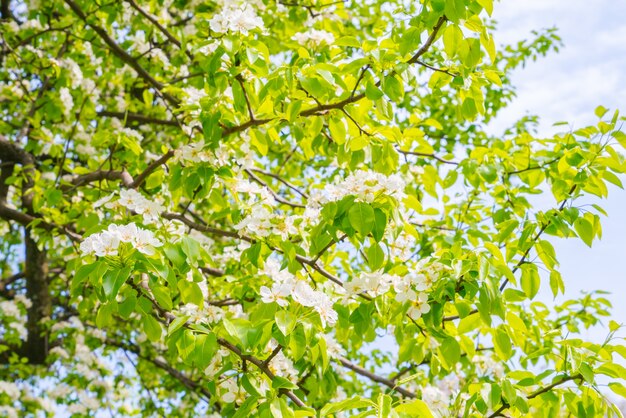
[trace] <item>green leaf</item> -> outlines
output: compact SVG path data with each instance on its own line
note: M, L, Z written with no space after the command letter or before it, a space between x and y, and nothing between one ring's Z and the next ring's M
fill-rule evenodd
M380 393L378 399L378 418L388 418L391 414L391 410L392 400L391 396Z
M526 264L522 264L521 286L523 291L524 291L528 298L533 299L537 294L540 287L540 277L538 273L536 265Z
M550 273L550 287L555 298L558 294L560 290L561 293L564 293L564 283L562 279L561 275L558 271L554 270L553 269Z
M188 316L178 316L169 324L168 329L168 335L171 335L183 326L189 318Z
M196 335L194 351L195 360L195 364L201 369L206 368L212 360L218 348L217 336L213 333L208 334L198 334Z
M103 328L107 326L112 323L113 316L114 310L114 303L107 303L100 306L97 313L96 318L96 324L99 328Z
M169 293L168 289L164 286L159 285L151 286L151 290L155 299L159 306L163 308L168 311L172 310L173 305L172 304L172 300Z
M427 404L423 400L417 399L407 403L402 404L393 409L397 412L405 414L411 417L420 418L435 418Z
M358 40L358 39L352 36L343 36L335 41L335 45L340 46L347 46L351 47L360 48L361 44Z
M356 396L354 397L337 402L327 404L321 409L320 414L320 418L334 413L352 410L353 409L358 409L366 407L375 408L378 406L373 402L360 396Z
M372 235L376 241L380 242L383 239L387 223L387 217L385 213L379 208L375 208L374 212L375 216L375 223L374 227L372 231Z
M465 18L465 0L446 0L444 9L446 17L452 21L457 23L461 19Z
M160 340L162 331L161 326L157 320L153 316L149 315L145 315L143 323L144 327L144 331L150 341L156 342Z
M626 398L626 388L622 383L616 382L612 382L610 383L609 384L609 388L615 393L623 398Z
M493 11L493 0L477 0L477 1L485 10L488 14L490 16L492 15Z
M124 268L115 270L110 270L103 276L102 281L104 293L108 300L110 301L114 300L118 293L121 287L126 281L129 278L131 269L129 266Z
M362 202L356 202L351 207L348 213L348 216L350 224L357 232L366 237L373 229L375 225L375 216L373 208L369 204Z
M180 292L182 301L185 303L192 303L200 307L204 305L204 297L201 289L197 283L184 279L178 281L177 285Z
M481 326L482 322L479 314L475 313L464 318L460 320L458 327L459 334L464 334L477 328Z
M279 389L283 388L291 390L298 389L297 385L296 385L287 379L279 376L275 376L272 381L272 388L275 389Z
M594 236L594 231L593 226L587 219L583 218L579 218L574 221L573 226L579 236L587 246L591 247Z
M383 86L383 90L392 101L397 102L401 101L404 95L404 90L401 82L394 76L387 76L384 80Z
M457 53L464 38L461 29L454 25L451 25L446 28L443 35L444 49L449 58L453 58Z
M383 266L385 260L385 256L383 251L379 244L375 243L368 248L367 253L367 258L368 264L372 271L376 271Z
M549 269L552 270L558 262L557 263L556 254L554 248L550 242L546 240L540 240L537 244L536 250L540 258Z
M289 311L283 310L276 312L275 317L276 324L279 329L283 335L288 336L292 332L295 327L297 323L297 318L292 314Z
M91 274L93 272L99 267L101 263L99 260L95 262L90 264L80 266L80 267L76 272L72 278L72 289L77 289Z
M440 357L444 365L449 371L453 368L460 359L461 351L460 346L456 339L452 337L446 337L441 343L439 349Z
M366 85L365 94L368 99L374 101L379 99L384 96L382 95L384 94L380 89L370 82L369 81Z
M512 354L512 347L509 335L508 334L503 326L499 326L495 333L494 339L494 343L495 351L499 358L506 362L511 356Z

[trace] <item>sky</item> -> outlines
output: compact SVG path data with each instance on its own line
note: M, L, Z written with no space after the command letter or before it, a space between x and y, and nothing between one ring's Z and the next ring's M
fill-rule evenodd
M506 0L495 4L493 16L498 20L498 29L494 35L497 44L511 43L527 37L533 29L556 27L565 45L557 55L553 53L530 64L514 73L513 83L517 88L517 97L494 122L490 130L502 130L524 115L539 115L541 119L539 133L547 135L568 127L552 127L555 122L568 121L574 129L596 122L594 110L600 104L612 110L620 109L626 116L626 1L620 0ZM612 186L607 199L582 198L580 204L599 203L608 213L608 217L602 219L603 237L590 248L578 239L552 239L559 259L568 298L579 296L581 291L604 290L611 292L607 297L613 304L612 319L626 324L626 304L623 300L626 290L626 191ZM594 328L583 336L596 342L602 342L608 332L607 326ZM544 280L539 298L550 306L554 304L548 283ZM626 337L626 330L618 334Z

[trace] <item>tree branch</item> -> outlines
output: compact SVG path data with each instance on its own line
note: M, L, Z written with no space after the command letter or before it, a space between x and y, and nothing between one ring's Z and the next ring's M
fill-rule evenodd
M578 374L575 375L567 376L560 380L537 390L525 397L529 400L548 392L556 387L565 383L572 380L582 379L582 375ZM498 409L487 418L492 418L496 417L501 416L503 411L511 407L512 406L505 402Z
M336 361L337 361L345 367L353 371L358 374L368 378L368 379L386 386L408 398L416 398L416 394L403 388L396 385L394 381L375 374L361 367L342 357L338 357Z
M136 71L138 75L150 85L160 92L165 100L171 104L177 106L180 102L178 99L168 93L163 92L164 84L158 81L138 63L138 61L129 54L110 37L105 29L94 23L90 23L86 14L74 0L64 0L65 2L80 19L87 25L91 27L108 46L113 53L115 55Z

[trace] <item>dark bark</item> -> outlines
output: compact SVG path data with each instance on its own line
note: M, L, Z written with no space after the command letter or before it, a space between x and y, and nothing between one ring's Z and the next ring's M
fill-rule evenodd
M47 280L48 268L45 250L39 250L36 243L32 238L30 232L30 228L25 228L24 236L25 242L25 254L26 258L25 267L25 272L27 296L31 300L32 304L28 310L27 327L28 335L27 339L21 350L21 354L28 359L30 364L43 364L47 356L49 347L48 333L42 323L42 319L50 317L52 309L52 305Z

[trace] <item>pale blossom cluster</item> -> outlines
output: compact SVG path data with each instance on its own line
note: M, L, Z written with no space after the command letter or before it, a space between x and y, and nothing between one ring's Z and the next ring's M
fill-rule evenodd
M422 399L428 406L431 412L438 418L442 418L450 416L450 396L436 386L429 385L422 388Z
M479 376L493 376L496 380L501 378L505 375L505 370L503 364L490 356L482 355L477 355L473 357L472 362L476 367L476 370Z
M434 262L429 258L423 258L408 274L401 276L394 276L393 285L396 295L396 300L401 303L409 302L410 306L407 314L414 319L418 319L424 314L430 312L430 307L428 300L427 292L430 292L435 282L439 280L444 272L448 271L448 267L438 262Z
M251 210L251 213L240 221L235 227L235 229L242 232L246 235L250 235L260 237L267 237L271 235L280 236L282 240L287 240L291 236L298 234L299 230L295 224L299 217L295 215L282 215L273 213L263 206L257 206Z
M212 358L211 361L204 371L205 375L211 377L215 377L222 367L224 360L228 358L230 354L228 350L224 348L220 348L215 354Z
M115 197L115 193L104 197L93 203L95 208L102 206L111 209L121 206L142 216L145 223L155 223L159 218L161 213L165 211L165 207L159 199L155 198L151 200L145 197L139 192L133 189L122 189L119 193L119 197L116 201L111 200Z
M329 32L322 30L310 29L304 32L299 32L293 35L292 39L296 41L302 45L310 44L314 46L320 45L323 43L330 44L334 43L335 39L333 34Z
M122 243L129 243L138 251L147 255L155 255L155 247L159 247L163 245L161 241L157 239L152 231L137 227L135 223L130 223L126 225L119 225L113 224L109 225L108 229L100 233L93 234L84 239L80 245L80 249L83 255L94 254L100 257L118 255L119 245Z
M127 39L133 47L136 52L140 54L144 54L150 50L150 45L146 38L145 32L143 30L139 30L132 34L127 36Z
M0 338L7 338L5 333L11 329L15 332L18 338L22 340L26 339L27 335L27 330L25 326L27 320L26 311L32 306L32 302L25 295L18 294L11 300L4 300L0 302L0 318L8 320L8 325L7 329L0 328Z
M354 295L363 293L367 293L375 297L383 294L389 291L392 283L400 279L395 276L381 271L377 271L373 272L362 272L355 278L344 284L348 295Z
M379 196L383 195L392 197L398 200L404 199L405 182L399 174L393 174L389 176L369 170L358 170L336 184L327 184L324 189L312 195L309 204L314 207L325 204L329 202L338 201L347 196L355 196L358 200L371 203Z
M204 89L200 89L190 86L189 86L182 89L185 98L183 103L188 106L199 106L202 99L208 96Z
M264 25L263 21L257 14L254 8L247 4L240 5L227 5L218 13L213 16L209 23L211 30L217 33L227 33L225 32L239 33L243 35L248 35L249 31L257 29L264 29Z
M63 112L65 116L69 118L71 114L74 104L73 98L68 88L66 87L62 87L59 92L59 96L63 107Z
M208 162L212 160L211 155L209 151L203 149L204 144L200 142L197 142L186 145L184 145L175 151L174 161L186 163L195 163Z
M333 309L333 303L331 299L325 292L313 289L307 282L297 279L292 274L285 270L281 270L278 264L275 260L271 259L266 261L265 268L258 273L264 274L272 278L274 282L271 287L261 286L260 290L260 294L264 303L271 303L275 302L282 306L287 306L288 302L287 297L291 297L296 302L303 306L313 308L319 315L323 326L335 324L338 318L337 312Z
M5 381L0 381L0 393L3 393L7 395L11 398L14 399L18 399L20 395L20 390L16 384L11 382Z
M239 386L234 377L229 377L223 381L219 384L219 388L221 393L220 400L228 403L232 403L234 402L238 404L242 403L246 397L246 392Z
M337 358L346 355L345 349L338 343L334 336L328 333L320 336L324 339L326 345L326 349L329 356L333 358Z
M400 261L405 262L409 260L413 254L415 250L417 242L415 236L405 233L403 233L396 237L391 237L387 240L387 244L390 251L390 257L399 259Z
M268 364L268 368L276 375L286 378L290 380L296 380L298 373L293 364L292 360L288 358L284 355L283 351L281 349L272 359L272 361ZM278 344L274 341L270 341L269 348L272 351Z

